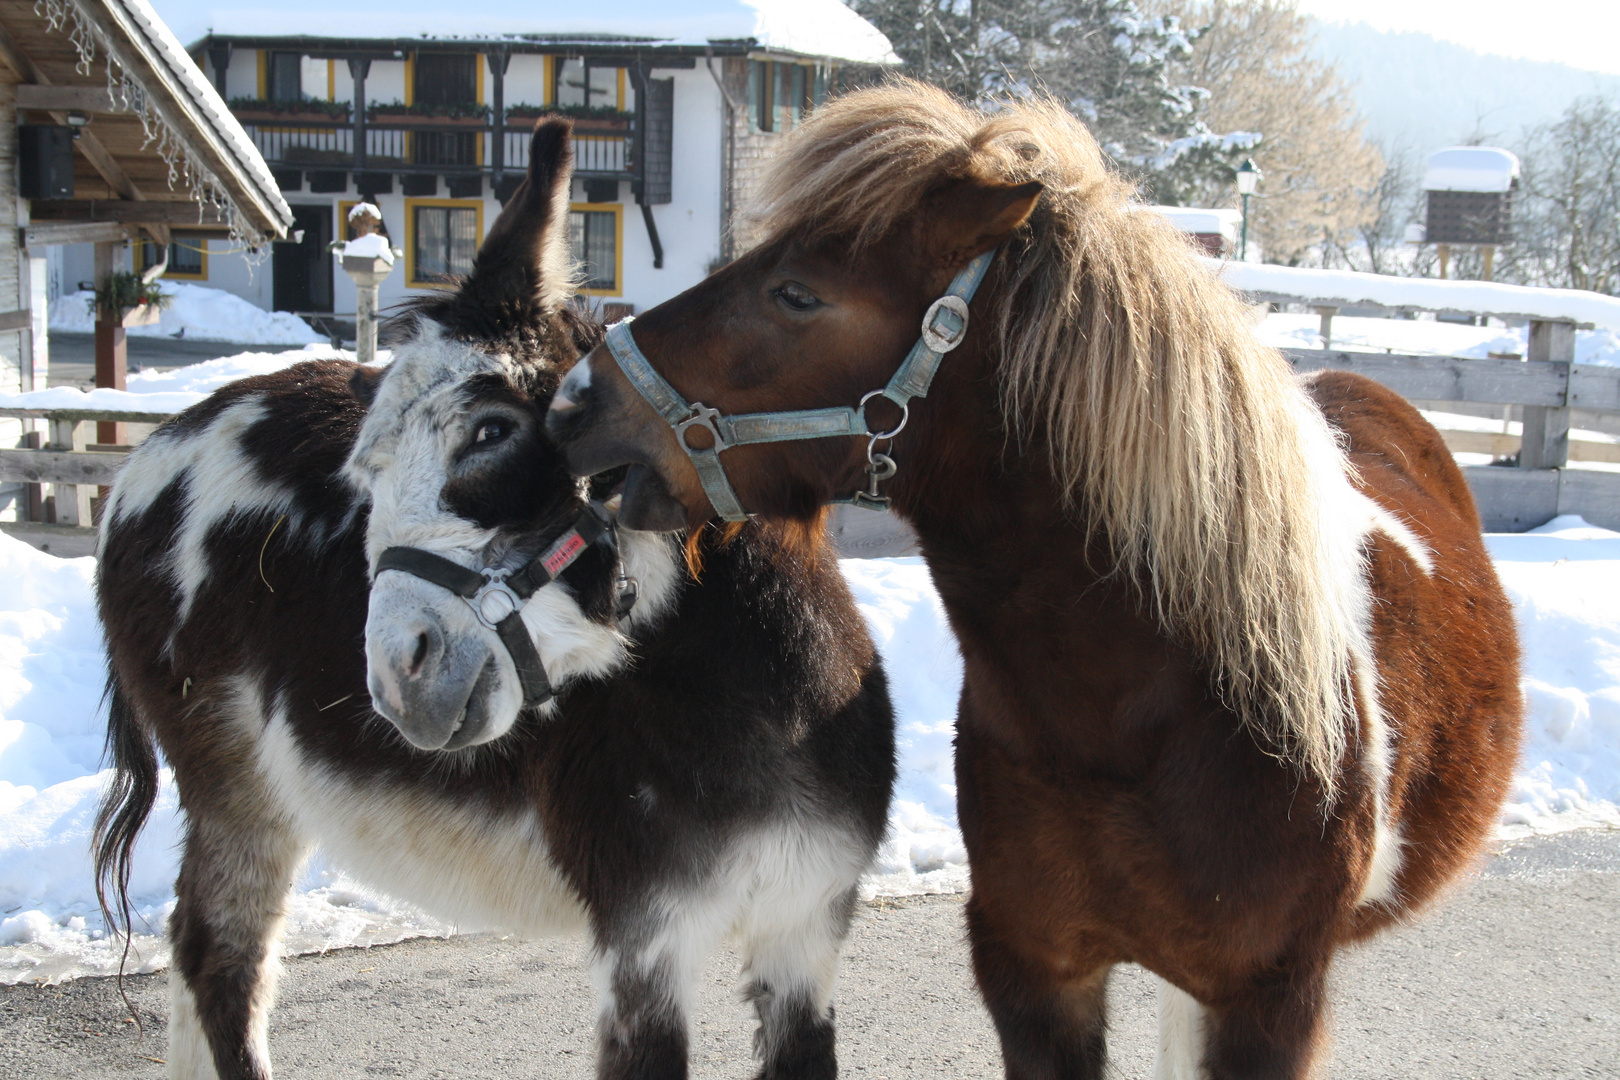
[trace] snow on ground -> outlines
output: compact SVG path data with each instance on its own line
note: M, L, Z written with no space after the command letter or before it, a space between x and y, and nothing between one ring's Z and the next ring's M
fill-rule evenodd
M1523 355L1527 353L1527 328L1517 327L1460 325L1431 319L1396 319L1335 316L1331 328L1333 350L1485 358L1492 352ZM1319 317L1313 314L1272 313L1261 320L1256 330L1263 341L1276 348L1322 348ZM1620 329L1608 327L1576 331L1576 363L1620 366Z
M266 312L232 293L187 282L162 280L159 288L173 297L155 325L129 328L129 335L149 337L175 336L182 331L187 339L249 344L298 345L327 341L300 318L288 312ZM90 333L94 332L94 292L84 290L61 296L49 309L49 329L54 332Z
M326 342L278 352L245 352L167 370L148 369L128 376L125 391L99 387L86 392L75 387L55 387L18 394L0 394L0 408L71 409L97 409L154 412L177 412L198 403L215 390L239 378L270 373L306 360L338 357L353 360L355 354L348 350L333 350ZM378 350L378 363L386 364L391 357L390 350Z
M102 650L92 602L94 559L59 560L0 533L0 648L0 982L49 980L117 970L119 958L96 912L88 848L96 802L109 773L100 770ZM1524 647L1528 726L1525 754L1502 824L1504 838L1590 827L1620 827L1620 535L1563 517L1529 534L1487 537L1503 581L1517 608ZM898 710L900 776L887 839L865 888L868 895L955 891L966 887L965 852L955 819L951 737L962 667L938 597L921 559L844 560L843 569L884 656ZM298 952L448 933L456 929L355 883L316 857L296 885L284 948ZM130 970L154 970L168 963L167 945L158 933L171 907L180 823L172 782L166 771L158 804L137 848L131 889L141 929Z

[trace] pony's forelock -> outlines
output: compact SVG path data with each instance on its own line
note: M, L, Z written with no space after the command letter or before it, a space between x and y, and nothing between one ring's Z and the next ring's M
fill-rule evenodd
M766 176L752 221L763 244L782 238L834 238L858 248L889 236L946 184L969 176L1006 186L1040 180L1045 189L1030 221L1003 246L991 312L1002 405L1012 440L1042 449L1070 512L1109 542L1122 572L1143 583L1158 617L1209 660L1223 697L1266 744L1311 772L1329 791L1355 725L1348 660L1366 629L1353 617L1366 583L1323 525L1323 501L1338 498L1346 482L1342 454L1278 353L1256 341L1240 300L1194 260L1184 236L1136 202L1133 187L1110 171L1093 137L1062 106L1051 100L1008 101L982 112L922 84L898 80L827 103L799 130Z

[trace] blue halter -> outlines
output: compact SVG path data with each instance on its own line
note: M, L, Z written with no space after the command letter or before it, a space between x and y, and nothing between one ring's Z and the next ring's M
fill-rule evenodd
M715 510L726 521L743 521L747 516L727 478L719 456L722 451L742 445L847 436L868 438L868 489L832 501L880 511L888 509L891 500L879 493L879 485L898 471L892 458L875 450L876 444L899 434L908 420L910 399L925 397L945 354L960 345L968 332L969 304L985 276L995 254L994 249L975 258L956 275L946 293L931 304L922 322L922 334L885 388L867 393L856 406L726 416L701 402L689 403L654 369L634 341L629 317L615 324L606 331L606 346L631 384L675 431L677 440L688 455ZM864 414L867 403L877 396L884 398L901 408L901 418L891 431L871 432ZM708 431L713 444L697 449L687 441L687 431L695 427Z

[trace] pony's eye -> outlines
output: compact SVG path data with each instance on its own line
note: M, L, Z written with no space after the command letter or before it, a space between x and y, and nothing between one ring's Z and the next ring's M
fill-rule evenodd
M810 310L820 305L821 301L805 287L795 282L788 282L775 290L776 295L780 302L792 310L801 312Z
M493 418L481 421L473 441L474 445L485 444L492 444L503 440L511 434L512 426L508 420Z

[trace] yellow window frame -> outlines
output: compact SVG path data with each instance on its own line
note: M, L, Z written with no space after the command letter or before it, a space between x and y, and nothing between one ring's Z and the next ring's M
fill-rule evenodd
M171 234L171 242L183 245L201 254L201 269L199 273L182 273L166 271L160 280L193 281L206 281L208 277L209 262L208 237L200 235ZM140 274L146 269L144 254L147 243L156 244L149 236L137 238L137 242L132 245L132 261L134 272Z
M418 280L415 264L416 219L414 214L418 208L436 207L469 208L476 210L475 229L480 247L484 237L484 200L478 199L424 198L405 199L405 256L406 286L410 288L445 289L454 287L449 283L440 281ZM346 228L346 215L343 222Z
M613 289L600 289L582 288L578 290L579 295L593 297L623 297L624 290L624 203L570 203L569 212L610 212L614 214L615 222L615 280Z

